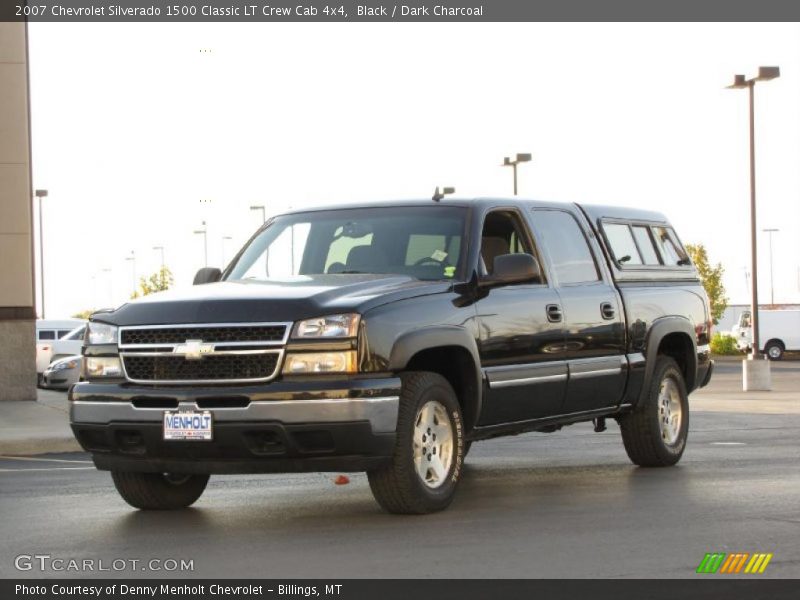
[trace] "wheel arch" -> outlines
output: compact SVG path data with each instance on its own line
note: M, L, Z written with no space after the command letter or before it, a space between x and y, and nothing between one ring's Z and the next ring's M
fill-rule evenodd
M674 359L683 373L685 385L688 394L697 387L697 348L694 329L689 321L682 317L666 317L655 322L651 328L647 338L645 355L646 363L644 382L640 401L649 388L655 368L656 359L658 355L665 355Z
M390 356L389 369L394 372L411 371L426 371L438 373L448 380L455 392L462 410L466 432L470 431L478 421L482 402L482 385L479 356L475 340L465 328L453 327L427 328L423 330L416 330L403 335L395 343Z

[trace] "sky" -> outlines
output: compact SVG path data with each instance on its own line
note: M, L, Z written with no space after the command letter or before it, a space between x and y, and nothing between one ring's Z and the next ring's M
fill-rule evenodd
M752 76L760 65L780 65L782 77L756 86L758 228L780 228L773 236L774 297L777 303L800 302L800 24L281 23L201 24L72 24L32 23L29 27L34 188L49 189L43 205L47 318L63 317L84 309L119 305L130 296L135 276L151 274L161 266L160 245L179 286L187 286L204 262L203 236L192 232L206 227L209 266L222 266L261 224L261 214L249 206L264 205L267 217L289 209L362 200L429 197L436 186L455 186L458 196L511 196L511 169L499 167L503 157L530 151L534 160L519 167L519 196L546 200L641 207L666 212L684 243L705 243L711 260L724 264L727 293L733 303L746 303L750 255L747 90L724 90L737 72ZM759 291L762 302L770 301L769 238L759 231Z

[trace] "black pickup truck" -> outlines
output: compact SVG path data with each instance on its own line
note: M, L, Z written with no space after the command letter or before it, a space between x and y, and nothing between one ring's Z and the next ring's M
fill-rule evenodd
M200 497L211 474L316 471L366 471L375 498L388 512L423 513L444 509L452 500L471 442L528 431L552 432L575 422L590 421L601 432L609 416L619 423L626 453L637 466L656 467L677 464L685 448L689 423L688 393L709 382L713 367L709 352L711 320L706 294L676 234L663 215L634 209L502 199L448 199L366 204L298 211L275 217L262 226L225 270L201 269L192 288L153 295L92 315L86 335L82 380L70 389L70 422L75 435L99 469L110 470L117 490L130 505L143 509L182 509Z

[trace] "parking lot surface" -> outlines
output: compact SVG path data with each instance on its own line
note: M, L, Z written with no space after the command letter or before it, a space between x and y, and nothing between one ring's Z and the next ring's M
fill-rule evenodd
M205 494L191 510L163 513L133 511L115 494L109 474L95 471L85 453L0 458L0 510L4 542L0 547L0 577L42 576L40 570L17 571L15 556L43 554L66 559L175 559L192 559L192 572L144 572L128 569L118 572L44 572L48 575L315 578L427 577L629 577L693 577L706 552L769 552L775 554L762 577L800 577L800 394L800 363L782 363L773 372L780 391L777 410L761 410L736 391L741 366L722 362L710 387L692 397L689 446L679 466L665 469L639 469L627 460L615 422L601 435L582 423L551 434L530 434L475 444L467 460L463 481L453 505L446 512L418 517L385 515L372 499L364 474L353 474L348 485L335 485L336 474L213 476Z

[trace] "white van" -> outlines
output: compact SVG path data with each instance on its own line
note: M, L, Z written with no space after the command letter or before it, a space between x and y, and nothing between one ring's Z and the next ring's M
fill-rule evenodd
M762 351L772 360L781 360L785 351L800 351L800 310L759 310L759 335ZM751 310L747 310L741 313L738 323L732 330L732 334L736 337L739 350L749 351L752 345Z
M63 337L68 335L78 327L85 325L86 321L79 319L62 319L58 320L48 319L37 319L36 324L36 344L37 348L36 357L36 365L37 373L40 380L43 373L53 358L53 343ZM77 353L81 353L79 348Z

